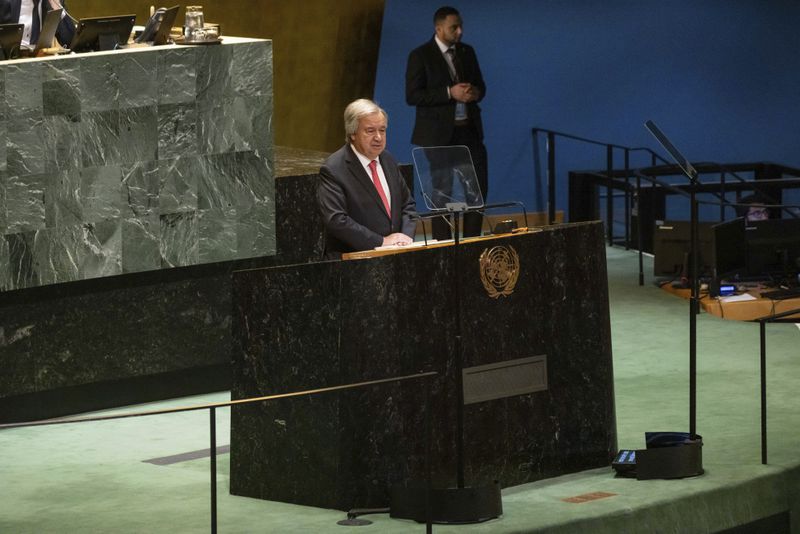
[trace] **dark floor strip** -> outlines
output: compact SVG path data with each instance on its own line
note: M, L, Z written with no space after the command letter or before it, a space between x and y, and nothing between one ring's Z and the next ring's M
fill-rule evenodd
M167 465L209 457L210 449L211 448L186 452L180 454L144 460L143 463L150 463L156 465ZM217 455L229 453L230 451L230 445L223 445L217 447L216 451Z

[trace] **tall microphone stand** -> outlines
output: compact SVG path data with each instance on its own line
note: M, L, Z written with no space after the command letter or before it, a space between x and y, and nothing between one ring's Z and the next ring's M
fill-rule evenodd
M699 300L698 259L700 249L698 231L698 209L696 196L698 183L698 172L694 167L678 150L652 120L647 120L644 125L658 141L670 154L689 179L690 183L690 246L689 275L691 280L689 350L690 367L689 432L691 441L696 439L696 369L697 347L697 326L696 321L699 310Z
M422 502L413 487L393 491L390 517L423 520L429 523L462 524L482 522L503 515L502 498L499 482L480 487L467 487L465 481L465 467L464 422L465 416L463 374L464 362L461 319L460 236L463 214L472 211L465 202L454 202L445 204L446 211L452 220L453 244L451 256L452 274L453 315L455 323L455 332L453 336L453 359L456 376L455 406L456 410L455 446L456 450L456 488L432 488L429 472L426 487L426 500ZM419 217L424 220L429 214ZM444 216L442 212L436 216Z
M697 183L697 174L692 167L690 172L686 172L691 182L690 193L690 258L689 273L691 285L689 329L689 433L692 440L697 440L696 425L696 408L697 394L696 390L697 356L697 316L699 312L699 261L698 263L700 249L699 244L699 215L696 195Z
M690 180L689 192L690 212L689 275L691 281L691 289L689 315L689 432L646 432L646 449L635 452L635 471L637 479L669 479L689 477L703 474L702 459L702 437L697 434L696 426L697 320L699 309L699 286L698 273L699 259L698 204L696 196L698 187L697 172L690 162L682 155L652 121L647 121L645 125L671 155ZM662 185L660 182L637 171L637 176L650 180L654 184Z
M461 257L461 230L465 213L493 206L484 205L467 147L463 146L414 148L415 170L420 179L421 191L426 204L432 213L420 215L421 220L437 216L447 218L453 233L453 245L450 257L451 284L445 294L451 296L450 315L454 321L453 332L447 332L451 351L446 357L446 370L453 373L455 382L455 434L454 438L455 466L451 465L453 454L448 455L444 467L449 471L455 467L456 487L431 488L428 476L427 502L422 502L420 492L413 483L399 486L392 492L391 517L413 519L437 523L465 524L482 522L502 515L502 497L498 480L486 486L466 486L465 417L463 371L465 363L461 306L462 302ZM452 428L452 421L447 421L448 428ZM434 179L434 173L443 175ZM442 395L450 396L446 389ZM445 413L452 414L449 407Z
M466 203L446 203L447 212L452 214L454 242L452 257L454 284L454 300L456 332L454 338L455 365L459 373L463 367L462 338L460 305L461 299L461 289L459 260L460 228L463 214L469 210ZM457 410L456 415L456 463L457 487L462 490L465 486L464 463L464 413L463 390L463 374L459 374L456 381Z
M690 205L690 230L688 275L690 280L689 331L689 433L692 440L696 439L696 406L697 396L696 392L697 332L697 320L700 299L699 290L700 286L698 277L699 267L699 217L698 202L696 196L697 183L696 170L690 165L686 168L682 168L691 181L688 194ZM655 186L665 187L681 195L686 195L685 191L660 181L635 169L637 180L644 179L650 182ZM639 237L641 245L641 227L639 227ZM640 265L640 278L644 277ZM639 252L641 256L641 246Z

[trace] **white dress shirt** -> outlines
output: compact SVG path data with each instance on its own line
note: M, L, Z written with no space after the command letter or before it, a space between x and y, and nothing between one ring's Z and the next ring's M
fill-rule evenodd
M457 79L455 66L452 59L451 55L446 52L452 47L450 47L439 39L438 36L434 36L435 41L441 52L448 66L452 80L456 80ZM456 111L455 120L464 120L468 118L466 104L462 102L456 102ZM449 86L447 89L448 93L448 97L451 97Z

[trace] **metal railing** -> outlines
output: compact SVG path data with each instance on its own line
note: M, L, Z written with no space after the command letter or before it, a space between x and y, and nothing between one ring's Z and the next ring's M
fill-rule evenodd
M98 416L54 419L15 423L0 424L0 430L17 428L94 422L205 410L209 410L210 468L210 522L212 534L217 532L217 457L216 409L276 400L350 390L379 385L422 379L431 379L439 374L432 371L409 375L301 391L222 402L199 405ZM430 471L430 400L429 396L430 388L426 388L424 407L426 423L425 444L427 470ZM431 531L431 524L428 520L427 531ZM428 477L428 486L431 478Z
M761 458L762 464L767 464L767 390L766 367L766 323L800 323L800 308L795 309L755 319L759 323L760 335L760 402L761 412L760 416L761 422Z
M633 147L601 141L545 128L532 127L535 175L537 184L541 182L541 159L539 145L539 134L546 134L547 172L547 202L548 224L554 224L556 220L556 194L557 190L556 177L556 138L562 138L580 142L586 144L605 147L606 151L606 170L609 181L614 174L614 157L615 151L622 151L623 155L624 169L629 178L634 178L630 171L631 155L637 153L644 153L650 156L650 166L654 166L659 162L668 164L667 160L648 147ZM613 197L609 194L607 198L607 214L613 214ZM626 195L626 213L629 214L631 207ZM608 226L611 226L611 220L607 220Z
M539 136L546 135L547 175L547 202L548 224L555 224L557 191L556 152L556 140L561 138L595 146L605 147L605 171L588 171L579 174L583 177L593 179L596 184L606 188L605 224L608 244L615 243L614 227L614 191L621 191L624 197L624 244L627 249L631 242L631 220L635 202L638 209L642 191L641 172L651 177L664 176L679 176L686 179L677 165L672 164L653 150L646 147L633 147L607 142L535 126L532 130L535 179L537 187L542 181L542 166ZM791 176L800 177L800 169L771 164L723 164L708 162L695 164L699 175L718 175L718 181L698 184L698 192L711 193L722 201L719 205L719 221L725 220L725 207L734 204L724 199L727 193L733 191L737 193L737 201L742 191L759 191L769 204L780 205L777 201L764 191L764 186L783 188L800 187L800 180L783 178L771 180L761 179L763 175L775 174L778 170ZM639 152L649 156L649 161L645 167L632 168L631 157ZM622 169L615 169L615 153L622 152L623 165ZM739 174L743 172L754 172L757 178L751 181ZM679 188L685 189L691 187L688 182L673 186L672 194ZM784 209L791 217L798 215ZM541 190L536 193L541 196ZM570 220L574 220L571 213Z

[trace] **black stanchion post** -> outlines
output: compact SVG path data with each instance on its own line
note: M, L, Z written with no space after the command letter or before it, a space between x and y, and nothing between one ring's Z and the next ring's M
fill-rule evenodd
M544 181L542 177L541 154L538 128L532 128L532 142L534 169L534 205L536 210L542 212L546 209L543 203L544 195L543 193Z
M765 332L766 322L763 318L760 322L760 367L761 411L761 458L762 464L767 464L767 423L766 372L766 336Z
M432 465L431 452L432 430L431 403L431 389L433 381L431 377L427 382L425 390L425 452L426 474L426 497L425 502L426 512L426 534L432 534L432 505L431 501L432 495Z
M720 175L720 185L721 189L720 194L724 199L726 192L726 172L722 171ZM719 221L722 222L725 220L725 209L726 203L722 202L719 207L720 211L719 217Z
M641 199L641 178L637 172L636 177L636 195L635 199L637 219L637 240L638 256L639 278L639 286L644 286L643 258L643 238L642 233L643 229L642 224L642 220L640 207Z
M609 245L613 245L613 210L613 156L613 147L607 144L606 149L607 166L606 164L607 180L606 212L607 240Z
M217 494L216 471L216 430L215 407L209 408L210 424L210 475L211 489L210 493L211 503L211 534L217 534Z
M641 180L639 176L637 176L637 189L638 193L637 206L638 235L639 257L639 274L640 278L639 283L640 287L644 285L643 262L643 233L644 229L642 224L641 209ZM650 205L651 213L655 213L656 201L656 194L650 194ZM652 153L651 158L650 167L655 166L657 162L656 154ZM655 184L650 184L650 188L655 188Z
M556 184L555 147L555 133L548 131L547 138L548 170L547 174L548 184L548 224L556 224Z
M626 251L630 249L630 230L631 208L631 197L629 183L630 176L629 175L630 153L629 148L624 148L624 161L625 183L625 219L624 223L625 233L625 249Z

